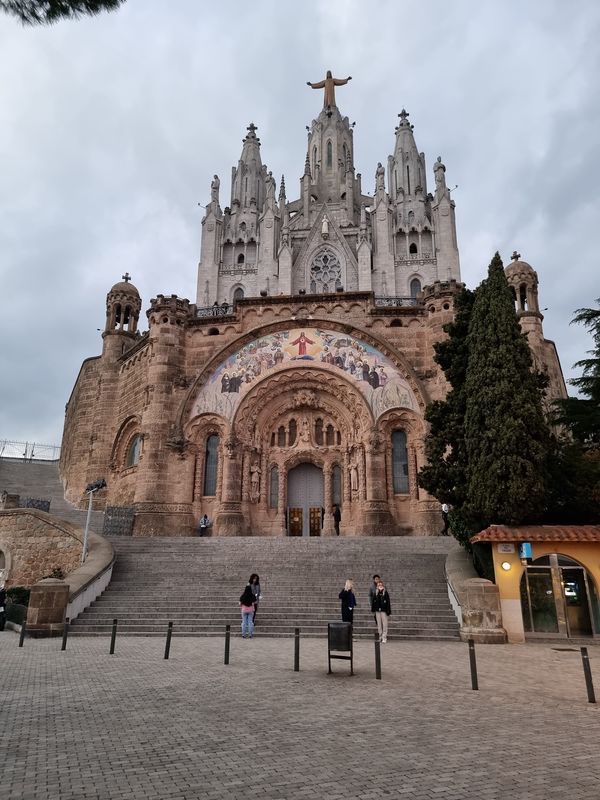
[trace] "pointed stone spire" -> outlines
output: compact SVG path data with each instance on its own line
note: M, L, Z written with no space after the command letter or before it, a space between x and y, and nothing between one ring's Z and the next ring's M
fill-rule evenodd
M309 178L311 177L310 162L309 154L308 150L307 150L305 162L304 173L305 176L309 176Z
M239 208L246 208L255 204L260 212L265 198L265 181L266 171L263 167L260 151L260 140L256 134L257 128L252 121L247 128L248 133L243 140L243 146L241 155L237 168L234 168L232 175L232 209Z
M398 115L400 122L395 129L396 139L393 160L390 164L390 185L389 189L392 199L397 200L399 196L404 197L414 196L416 190L419 186L424 197L427 193L424 154L418 151L413 133L414 127L408 120L409 113L403 108Z
M280 185L279 198L280 203L285 202L286 198L286 195L285 178L283 174L282 176Z

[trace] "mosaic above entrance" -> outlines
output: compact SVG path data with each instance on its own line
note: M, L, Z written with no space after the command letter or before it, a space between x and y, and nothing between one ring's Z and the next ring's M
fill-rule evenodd
M389 409L402 408L417 410L418 406L411 388L390 359L374 347L350 335L331 330L299 328L275 333L255 339L222 362L198 393L192 406L191 417L206 413L215 413L232 420L240 401L258 381L288 366L321 366L333 371L339 370L347 380L352 381L364 396L376 419Z

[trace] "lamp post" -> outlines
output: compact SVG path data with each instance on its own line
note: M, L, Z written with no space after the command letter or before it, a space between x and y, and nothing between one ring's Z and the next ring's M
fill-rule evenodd
M88 548L88 541L89 527L94 493L99 490L106 487L106 481L103 479L99 479L94 482L89 484L85 490L89 498L88 509L84 534L83 546L81 562L83 564L86 560Z

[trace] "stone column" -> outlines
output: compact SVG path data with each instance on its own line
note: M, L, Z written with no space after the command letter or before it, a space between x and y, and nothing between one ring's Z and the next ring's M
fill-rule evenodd
M239 536L246 534L246 526L241 508L241 456L239 450L239 444L232 432L224 443L223 471L222 490L220 508L215 517L215 531L218 536Z
M384 535L393 533L393 518L390 512L387 497L386 483L385 456L383 444L377 431L373 430L370 435L368 445L366 449L366 483L367 497L365 506L366 531L371 535Z
M322 536L334 536L335 532L332 511L332 465L330 459L323 465L324 483L324 518L322 532Z

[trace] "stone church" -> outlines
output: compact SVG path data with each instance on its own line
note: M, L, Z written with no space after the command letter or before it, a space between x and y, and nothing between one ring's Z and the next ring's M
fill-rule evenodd
M425 408L431 400L443 398L448 386L433 359L433 346L453 316L453 299L461 284L454 206L441 157L434 160L431 192L424 152L419 152L407 111L400 112L392 154L374 170L374 195L365 193L354 163L353 125L339 110L334 90L351 80L333 78L328 71L326 79L308 85L324 93L323 107L308 129L307 153L299 155L300 186L298 199L289 199L283 177L278 190L272 173L263 162L256 125L249 124L238 163L232 169L228 206L222 207L220 178L215 174L203 220L196 302L161 294L149 302L147 333L138 330L142 301L128 274L108 292L102 354L84 361L67 405L60 468L67 499L82 505L87 484L103 477L108 485L95 499L114 513L127 512L132 535L192 535L202 514L210 516L210 535L334 535L333 508L340 507L342 536L433 535L440 530L439 504L418 487L416 476L424 462ZM552 396L566 395L556 349L543 335L535 271L516 255L507 272L523 328L527 333L537 365L549 372Z

